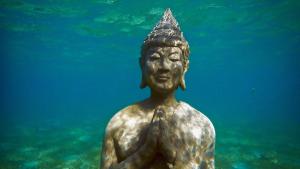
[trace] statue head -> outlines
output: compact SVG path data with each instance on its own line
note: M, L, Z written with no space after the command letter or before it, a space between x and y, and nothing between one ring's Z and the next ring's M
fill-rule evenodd
M145 39L141 49L140 65L142 70L142 81L140 87L144 89L147 85L153 90L160 92L167 92L175 90L180 86L183 91L186 88L184 76L188 69L189 63L189 46L183 35L177 22L173 16L170 9L167 9L161 19Z

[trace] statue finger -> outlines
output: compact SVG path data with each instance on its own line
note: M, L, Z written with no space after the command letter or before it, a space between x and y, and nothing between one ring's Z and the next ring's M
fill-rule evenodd
M152 118L151 123L153 123L160 120L160 119L162 112L161 108L156 108L153 113L153 117Z

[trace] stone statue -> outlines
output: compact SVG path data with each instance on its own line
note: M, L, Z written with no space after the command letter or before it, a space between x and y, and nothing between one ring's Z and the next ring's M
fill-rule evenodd
M189 65L189 46L182 33L177 22L168 8L164 13L163 17L146 38L142 46L141 52L140 63L142 74L141 88L148 86L151 90L151 96L144 100L129 106L119 111L110 121L107 126L105 138L103 143L101 169L214 169L214 161L215 131L213 125L207 117L183 101L177 101L175 97L175 92L178 87L184 90L186 87L184 77Z

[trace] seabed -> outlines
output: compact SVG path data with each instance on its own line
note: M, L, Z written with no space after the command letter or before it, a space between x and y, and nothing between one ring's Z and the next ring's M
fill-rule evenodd
M92 169L99 169L102 137L103 137L104 126L99 126L100 122L91 122L79 125L71 125L67 127L64 125L56 125L45 127L19 126L10 131L2 137L0 144L0 169ZM217 134L216 155L216 169L300 169L300 143L298 142L287 133L278 134L276 131L258 130L252 127L243 127L233 126L229 127L218 125L216 127Z

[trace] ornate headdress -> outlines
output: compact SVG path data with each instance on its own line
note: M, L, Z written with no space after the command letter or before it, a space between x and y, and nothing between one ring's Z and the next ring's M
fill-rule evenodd
M172 46L181 48L183 53L184 57L188 57L190 52L188 43L183 36L183 34L181 31L177 21L176 20L173 16L171 11L168 7L164 13L163 17L161 19L156 25L153 29L148 35L144 41L142 48L142 51L145 51L148 47L153 46Z

